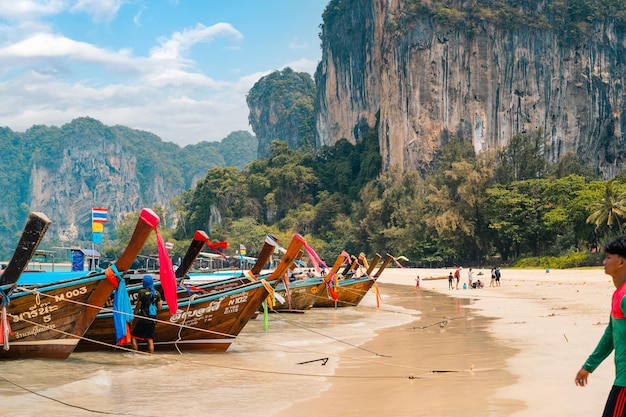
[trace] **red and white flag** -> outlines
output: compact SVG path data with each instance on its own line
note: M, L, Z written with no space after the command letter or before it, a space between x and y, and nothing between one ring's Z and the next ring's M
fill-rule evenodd
M97 223L106 223L107 221L108 208L92 208L92 222Z

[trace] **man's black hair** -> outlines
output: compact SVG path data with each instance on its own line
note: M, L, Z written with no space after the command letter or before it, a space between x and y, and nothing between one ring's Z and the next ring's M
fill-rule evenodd
M606 244L604 251L606 253L618 255L626 258L626 236L621 236Z

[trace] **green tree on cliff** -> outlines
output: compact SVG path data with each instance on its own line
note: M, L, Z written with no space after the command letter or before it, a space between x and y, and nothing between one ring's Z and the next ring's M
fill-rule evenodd
M275 71L257 81L245 98L250 109L249 122L259 141L258 156L263 159L270 155L270 145L273 140L285 141L291 149L297 149L312 152L314 148L314 112L315 86L310 74L303 72L295 72L290 67L280 71Z

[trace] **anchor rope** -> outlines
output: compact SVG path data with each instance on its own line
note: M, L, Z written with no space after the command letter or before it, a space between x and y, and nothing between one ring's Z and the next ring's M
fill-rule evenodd
M317 354L336 357L340 359L346 359L369 363L380 364L380 362L365 358L335 354L326 352L298 347L287 346L282 344L267 342L266 344L283 349L295 350L301 352ZM135 352L134 350L117 345L111 344L82 336L78 336L55 328L47 328L47 330L75 338L107 347L130 352ZM228 334L181 324L178 324L151 318L145 318L153 321L171 326L176 326L182 328L191 329L196 331L228 337L236 337L236 335ZM416 367L390 363L383 363L388 366L416 370L427 372L433 371L426 368L416 368ZM319 335L354 347L359 347L349 343L302 326L298 327L308 330ZM65 301L95 308L99 307L75 300L66 300ZM19 319L37 327L45 327L45 325L21 318ZM364 349L360 349L381 357L390 357L388 356ZM53 297L53 296L43 293L39 293L45 297ZM297 327L292 321L284 320L290 324ZM238 342L253 343L241 339ZM107 311L112 311L108 307Z
M264 344L280 348L335 357L339 359L349 360L380 365L390 368L406 369L412 371L407 375L390 375L386 374L378 375L331 375L316 373L312 373L281 371L208 363L190 359L178 350L180 360L189 363L205 366L242 372L250 372L274 375L319 378L357 380L378 379L390 380L395 379L423 379L428 378L428 374L433 375L440 375L450 373L468 373L494 371L494 369L452 369L432 369L405 365L341 354L336 354L298 347L287 346L275 343L268 342ZM13 385L28 392L69 407L83 410L88 412L112 415L128 415L142 417L136 414L99 411L71 404L37 392L13 382L1 375L0 378ZM144 352L138 352L126 347L114 345L84 337L80 337L57 329L48 329L68 336L86 340L90 342L137 354L150 355ZM350 343L298 324L291 320L285 319L284 315L280 317L290 325L303 329L344 344L357 348L359 347ZM225 334L204 329L200 329L182 324L177 324L158 320L154 320L169 325L178 326L180 331L184 328L189 328L212 334L226 335ZM95 308L102 308L74 300L65 300L78 304ZM362 348L361 350L383 357L390 357ZM43 326L30 320L20 319L35 326ZM446 320L468 319L466 317L453 317ZM240 338L239 342L254 343ZM113 311L109 307L101 309L107 311ZM157 357L156 360L164 360L164 357ZM39 293L43 296L52 297L44 293ZM439 323L435 323L422 328L430 327ZM27 289L22 290L35 292Z

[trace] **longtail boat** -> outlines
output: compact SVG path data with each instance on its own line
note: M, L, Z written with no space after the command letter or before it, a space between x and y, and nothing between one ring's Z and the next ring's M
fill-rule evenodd
M350 274L343 278L335 278L332 273L327 275L325 279L325 285L320 295L316 300L314 307L321 308L357 306L393 258L390 254L387 254L385 259L377 271L372 275L373 271L381 257L377 254L367 270L361 277L354 273Z
M251 282L251 278L260 272L265 264L270 258L274 248L277 244L271 235L266 240L256 263L246 276L240 275L240 271L231 271L231 277L227 278L222 277L218 280L203 283L197 287L185 283L184 279L191 268L196 258L202 250L205 244L210 248L220 253L217 249L224 249L227 245L223 242L211 243L205 231L197 230L183 259L175 274L179 282L177 289L177 296L183 305L188 305L188 298L198 294L194 298L201 294L210 294L230 290ZM111 326L113 322L113 300L111 296L106 302L103 308L96 317L95 321L77 347L77 351L105 349L116 343L115 337L111 332ZM138 292L142 285L137 283L126 286L131 302L136 303L138 296ZM158 274L155 283L155 289L161 293L162 288ZM131 276L135 274L125 276L131 281L138 281ZM103 345L98 348L98 344Z
M270 275L253 282L241 283L220 291L213 290L182 297L179 291L178 309L173 315L164 308L157 312L154 341L155 349L162 350L197 350L215 352L225 352L250 319L254 316L262 303L273 290L272 285L286 273L304 242L303 238L295 234L290 245L277 267ZM98 350L115 347L116 342L112 314L101 312L89 330L81 344L81 350Z
M311 308L320 292L325 285L321 277L291 281L288 275L298 266L297 262L301 259L305 251L301 249L289 268L289 274L283 274L276 286L273 293L277 295L274 299L270 309L276 312L286 312L301 313ZM235 288L238 285L248 282L245 274L237 275L227 279L219 279L220 275L205 274L203 275L197 274L193 276L196 281L202 279L201 277L216 279L216 282L210 282L196 285L199 289L210 292ZM259 255L259 259L251 271L251 276L257 276L261 271L262 266L266 263L273 250L273 246L267 246L267 239L262 253L267 250L265 257ZM273 245L277 245L274 241Z
M241 285L258 280L263 267L269 260L277 243L273 237L269 235L265 241L260 254L252 269L243 273L239 270L224 271L217 274L211 273L199 274L195 277L205 276L207 280L198 282L197 286L185 281L188 272L205 244L211 248L218 247L223 248L228 245L224 242L211 243L205 231L197 230L183 259L180 266L176 269L175 274L178 281L177 295L180 300L200 293L211 293L233 289ZM135 273L124 277L136 283L126 286L132 303L137 302L138 292L142 287L141 282L143 274L136 274L137 278L131 276ZM113 305L112 296L105 304L102 312L106 313ZM156 272L155 289L162 293L161 282Z
M3 321L6 337L3 341L3 348L0 352L0 358L40 358L65 359L74 351L79 339L88 329L101 307L118 284L120 273L131 266L152 230L158 225L159 217L147 208L141 212L139 220L129 243L121 257L103 273L96 273L73 279L42 286L18 286L13 283L8 284L4 278L10 267L5 270L2 281L4 285L0 286L3 296Z
M275 289L275 293L280 295L284 301L276 300L272 310L279 312L294 312L299 313L311 309L324 289L326 285L322 277L314 277L312 278L302 279L291 282L284 280L277 285Z
M285 278L276 286L275 293L281 295L284 301L276 301L273 310L279 312L303 312L313 307L321 294L325 291L326 283L324 277L313 277L291 282ZM340 254L327 276L331 277L337 274L345 258Z

